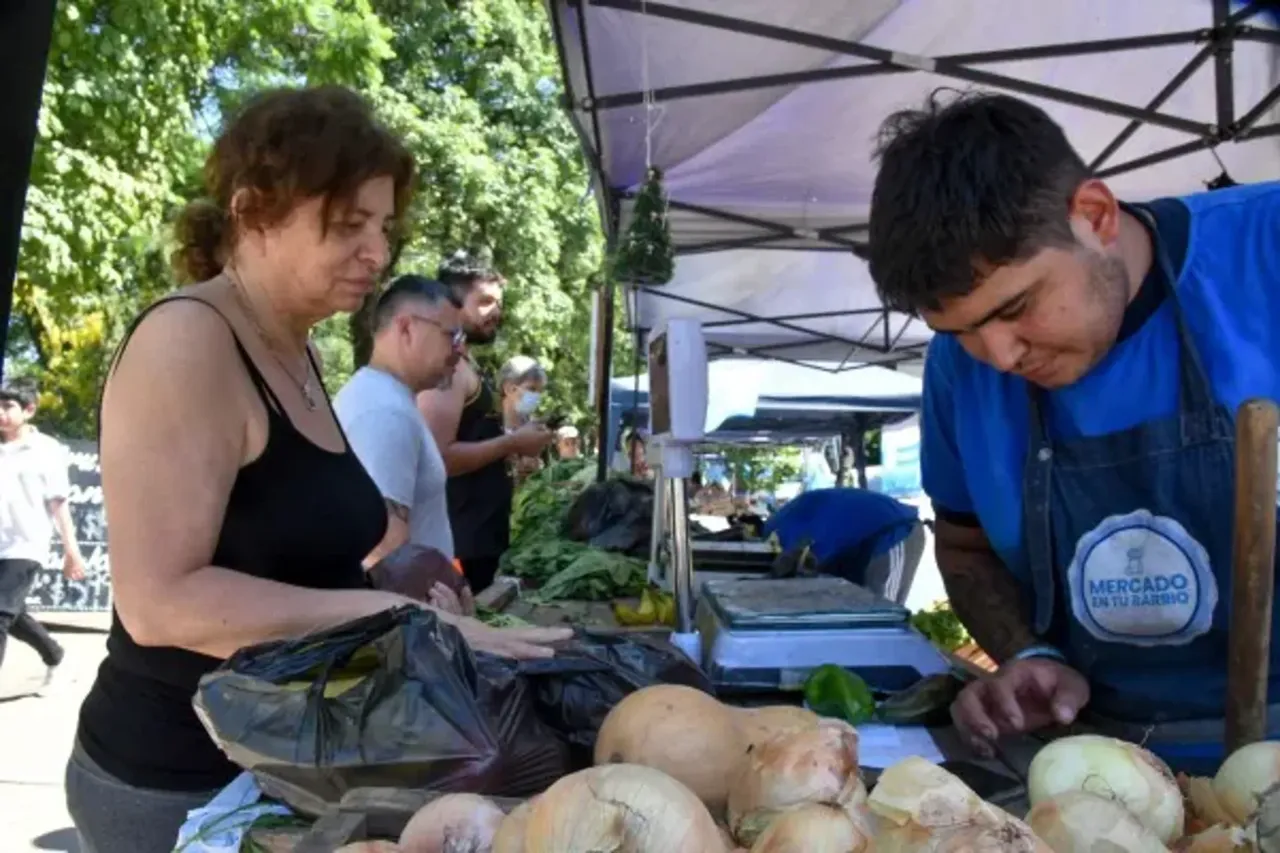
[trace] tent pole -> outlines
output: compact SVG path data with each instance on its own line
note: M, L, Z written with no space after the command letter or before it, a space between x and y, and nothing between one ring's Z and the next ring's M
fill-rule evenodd
M1235 120L1232 63L1234 48L1234 31L1229 22L1231 15L1230 0L1213 0L1212 6L1213 22L1214 69L1217 124L1218 133L1222 133L1233 127Z
M35 143L55 10L55 0L10 0L0 4L0 78L7 82L10 93L6 103L7 120L0 125L0 380L3 372L24 209Z
M597 464L597 482L603 482L607 479L612 452L610 429L610 413L612 364L615 311L614 298L615 286L610 279L600 284L597 294L599 302L597 339L598 343L597 358L596 410L599 440Z

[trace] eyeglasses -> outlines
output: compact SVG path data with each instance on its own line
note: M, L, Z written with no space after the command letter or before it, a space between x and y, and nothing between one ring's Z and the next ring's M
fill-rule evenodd
M459 327L450 328L433 319L412 314L408 315L410 319L419 321L435 327L449 337L451 345L454 349L461 349L466 341L466 334L465 330Z

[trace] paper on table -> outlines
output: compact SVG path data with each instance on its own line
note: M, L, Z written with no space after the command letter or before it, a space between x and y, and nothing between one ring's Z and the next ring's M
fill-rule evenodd
M878 769L883 769L907 757L918 756L934 763L941 763L946 759L925 727L902 727L879 724L864 724L857 727L859 738L858 751L860 766Z

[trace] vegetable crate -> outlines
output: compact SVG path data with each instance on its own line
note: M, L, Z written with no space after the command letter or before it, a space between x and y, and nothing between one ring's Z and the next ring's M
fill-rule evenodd
M340 803L318 819L294 847L294 853L329 853L347 844L374 839L397 839L413 815L426 804L446 794L446 792L393 788L370 788L354 788L345 794ZM520 804L522 800L497 797L487 797L507 813Z

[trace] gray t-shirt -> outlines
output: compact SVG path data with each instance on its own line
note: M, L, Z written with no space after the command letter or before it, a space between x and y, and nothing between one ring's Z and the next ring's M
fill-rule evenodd
M358 370L334 398L334 410L351 446L385 498L408 508L411 543L434 548L450 559L454 558L454 546L446 499L447 474L443 459L433 436L416 406L412 391L395 377L374 368L365 367Z

